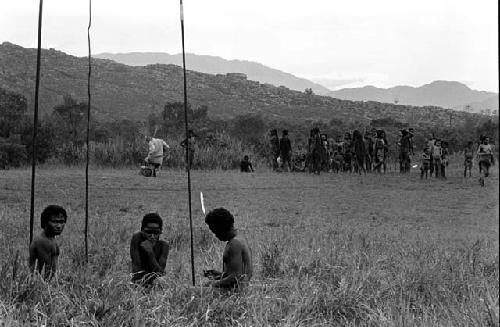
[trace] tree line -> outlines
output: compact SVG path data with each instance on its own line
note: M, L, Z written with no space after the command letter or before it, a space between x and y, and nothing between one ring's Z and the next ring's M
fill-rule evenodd
M264 164L269 156L268 129L288 129L295 150L305 147L309 131L316 126L333 139L343 135L347 131L368 129L374 127L384 129L392 144L396 142L400 129L411 127L407 122L402 122L389 117L382 117L372 120L370 125L355 120L347 121L334 118L327 122L310 120L291 122L275 118L271 119L261 114L243 114L229 119L213 118L208 115L209 108L204 105L194 108L188 104L188 119L190 127L198 137L197 148L201 156L194 164L195 168L218 168L229 169L238 167L239 162L244 155L250 155L254 161ZM146 155L147 149L143 138L147 135L161 138L174 145L172 152L165 165L175 167L183 165L181 147L176 147L184 137L184 106L182 102L167 102L159 112L151 112L142 122L125 119L115 120L99 120L95 114L91 114L90 136L93 164L105 166L128 166L140 164ZM39 118L37 141L37 163L80 164L84 159L87 117L87 103L77 101L70 96L65 96L61 104L54 107L51 113ZM29 163L33 144L32 140L33 120L28 110L26 97L0 88L0 169L23 166ZM415 136L415 144L417 148L423 147L426 138L433 134L439 138L447 140L451 151L459 151L470 141L475 141L481 135L488 135L493 140L498 140L498 122L484 115L480 120L472 118L457 126L437 126L420 124Z

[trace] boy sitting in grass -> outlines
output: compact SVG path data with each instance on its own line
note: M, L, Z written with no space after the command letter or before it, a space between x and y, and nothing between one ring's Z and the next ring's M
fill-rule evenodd
M36 271L41 274L43 270L44 272L43 276L46 280L51 278L56 274L58 258L60 254L60 249L54 237L61 234L67 220L67 213L63 207L56 205L48 205L43 211L41 215L41 224L42 232L34 238L29 247L29 267L32 272Z
M223 254L223 271L211 270L204 270L204 276L211 280L204 285L216 288L232 289L241 287L248 283L252 276L252 261L250 251L245 241L239 237L234 226L234 218L230 212L224 208L217 208L208 213L205 218L205 222L218 239L222 241L227 242Z
M164 273L169 252L169 246L165 241L158 239L162 231L163 221L157 213L148 213L143 218L141 225L141 230L133 235L130 244L130 254L132 262L132 281L147 287L152 285L153 281L159 276L163 275Z
M243 172L254 172L254 170L252 164L249 160L249 156L247 155L246 154L240 164L240 171Z

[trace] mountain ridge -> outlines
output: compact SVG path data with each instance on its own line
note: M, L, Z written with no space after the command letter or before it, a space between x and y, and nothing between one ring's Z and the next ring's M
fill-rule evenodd
M260 114L268 120L282 120L296 123L306 121L329 121L333 119L349 122L358 122L365 125L376 119L387 117L414 125L433 125L446 124L452 114L456 123L463 122L475 115L430 106L426 107L405 106L386 103L342 100L329 97L291 90L285 87L278 87L249 80L240 74L207 74L187 70L188 101L194 107L207 106L209 118L229 119L242 114ZM92 59L92 77L91 81L92 107L99 119L112 120L121 119L144 120L152 112L158 113L167 102L183 101L183 71L181 67L174 65L129 66L105 59ZM85 102L87 98L87 82L88 62L87 58L76 57L54 49L42 49L40 96L40 114L50 114L55 106L63 103L64 96L71 95L77 102ZM29 110L33 108L34 87L37 50L24 48L4 41L0 46L0 88L23 95L27 98Z
M433 105L448 108L463 110L467 105L471 106L470 110L477 112L484 109L498 110L498 93L474 90L462 83L455 81L450 81L438 80L418 87L406 86L397 86L389 88L379 88L371 85L358 88L346 88L330 92L327 96L332 96L340 99L358 101L377 101L390 103L395 102L406 105L414 105L418 106ZM495 106L492 108L481 108L480 104L489 98L488 104Z
M275 86L284 86L297 91L303 91L307 88L311 88L317 94L324 95L332 91L331 90L317 83L311 81L277 69L269 67L260 63L247 60L232 59L232 60L225 59L219 56L205 55L199 55L191 53L186 53L186 65L188 69L204 73L215 74L240 73L247 74L247 79L271 84ZM131 66L144 66L152 64L173 64L178 66L182 66L182 54L171 54L160 52L142 52L112 53L106 52L92 56L101 59L108 59Z

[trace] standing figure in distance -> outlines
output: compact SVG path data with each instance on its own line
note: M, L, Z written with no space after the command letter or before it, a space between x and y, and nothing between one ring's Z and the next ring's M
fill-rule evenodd
M400 151L399 155L400 163L400 172L403 173L409 173L410 169L410 160L411 144L410 135L408 131L404 129L400 131L402 134L400 142Z
M384 152L383 165L383 169L384 173L386 173L387 167L387 162L389 154L389 144L387 140L386 134L384 130L381 130L381 136L384 142Z
M464 152L464 171L463 175L465 179L466 177L467 173L467 169L469 172L469 177L471 177L471 170L472 170L474 154L473 143L472 141L469 141L466 147L463 152Z
M385 142L383 138L382 130L378 130L377 133L377 138L375 139L374 146L374 171L381 173L381 170L384 164L385 158L385 148L386 150Z
M430 160L430 176L431 178L434 172L434 164L433 157L432 152L433 154L434 147L436 140L436 139L433 133L430 138L427 141L427 146L429 149L431 153Z
M429 147L425 147L423 151L421 161L421 166L420 168L421 172L420 177L422 180L425 174L425 176L426 180L428 177L428 173L430 170L431 165L430 163L431 153Z
M165 241L158 239L162 232L163 222L160 216L156 213L148 213L143 218L141 225L141 230L133 235L130 244L130 253L132 264L132 281L147 287L152 285L153 281L159 276L163 275L164 273L169 252L169 246Z
M477 155L480 172L480 180L479 178L480 185L484 187L484 178L489 176L489 170L490 166L494 164L494 160L493 151L491 144L489 144L489 138L485 136L480 137L481 143L478 148Z
M322 143L319 128L316 127L312 129L311 150L312 168L312 172L319 175L321 171L322 155L324 149Z
M441 177L444 179L446 179L446 168L448 165L448 142L446 141L442 141L442 146L441 165Z
M239 236L237 231L234 227L234 218L230 212L224 208L218 208L209 212L205 218L205 222L218 239L221 241L227 242L223 254L223 268L222 272L215 270L204 270L204 276L211 280L204 285L216 288L229 289L239 288L245 286L250 280L253 273L251 253L245 241Z
M187 138L183 140L180 144L183 147L188 149L186 167L186 171L188 168L191 169L194 161L195 147L194 149L195 143L195 139L196 135L194 134L193 130L188 130Z
M34 238L29 247L29 266L31 271L36 271L41 274L44 269L44 278L49 279L53 277L57 269L58 258L60 254L60 249L54 237L62 234L67 218L67 213L63 207L56 205L48 205L43 211L41 215L41 224L42 232Z
M437 139L436 138L433 148L432 155L432 159L434 166L434 170L435 176L436 178L440 178L441 174L441 161L442 155L441 140Z
M288 167L288 172L292 171L291 154L292 150L291 146L291 142L289 138L288 137L288 130L283 130L282 133L282 137L279 141L280 155L282 162L282 168L285 169L285 165L289 166Z
M373 158L373 147L374 143L370 133L369 131L366 131L364 135L364 140L366 151L365 163L365 167L368 172L371 172L372 168Z
M357 130L356 129L353 133L353 147L352 145L354 156L354 161L353 159L354 167L354 171L359 173L360 174L362 172L366 174L365 165L364 167L365 161L365 157L367 156L367 152L365 147L365 143L364 143L362 134Z
M270 132L270 149L271 155L272 167L274 171L278 170L279 167L278 162L278 158L280 154L280 143L277 130L273 128Z

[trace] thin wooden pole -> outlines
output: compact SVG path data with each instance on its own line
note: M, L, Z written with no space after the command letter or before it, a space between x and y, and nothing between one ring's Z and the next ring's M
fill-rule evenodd
M185 53L184 30L184 21L183 6L183 2L184 1L180 0L180 13L181 23L182 45L183 64L184 82L184 110L186 142L186 164L188 179L188 202L189 212L190 234L191 258L191 265L192 281L193 287L195 284L194 253L193 232L192 216L191 193L191 182L190 169L191 164L189 156L189 129L188 124L187 101L187 81L186 74Z
M85 259L88 264L88 230L89 216L88 212L89 204L89 178L88 174L89 170L89 141L90 127L91 105L91 90L90 92L91 72L92 68L91 61L91 48L90 31L92 19L92 0L89 0L89 21L87 34L88 38L88 82L87 93L88 97L87 108L87 124L86 147L86 158L85 181L85 227L84 231L85 247Z
M42 17L43 0L39 0L38 37L37 57L36 76L35 89L34 112L33 126L32 149L32 166L31 187L30 210L30 245L33 239L34 215L34 205L35 183L35 178L37 150L37 140L38 118L39 89L40 79L41 50Z

